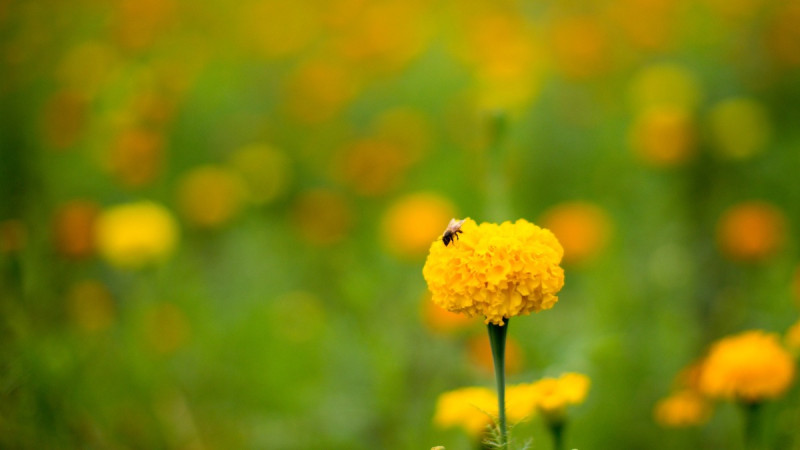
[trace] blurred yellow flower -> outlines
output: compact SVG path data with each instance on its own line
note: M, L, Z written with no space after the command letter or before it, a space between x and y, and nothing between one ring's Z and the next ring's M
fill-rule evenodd
M498 414L497 396L491 389L480 387L467 387L443 393L438 397L435 413L433 420L434 424L443 428L459 426L468 432L473 438L480 438Z
M57 251L63 255L72 258L84 258L90 256L94 251L95 220L101 208L95 203L87 200L73 200L60 206L56 212L53 221L54 244Z
M266 204L275 200L283 195L291 182L292 176L290 160L284 152L265 144L252 144L239 149L232 157L231 164L242 177L246 188L248 200L256 204Z
M641 112L636 118L629 135L629 142L636 155L646 164L656 167L673 167L684 163L695 154L695 133L691 116L687 111L671 107L653 107Z
M159 175L162 169L164 156L164 138L162 134L141 128L130 128L122 131L117 137L111 149L107 162L109 170L113 173L124 186L139 187L149 184Z
M467 349L467 355L470 361L488 375L494 375L494 364L490 341L482 334L471 337L466 343ZM519 373L522 369L524 361L524 354L519 342L511 336L507 337L505 352L505 368L507 376Z
M110 293L104 284L95 280L84 280L73 285L67 295L66 302L66 309L73 322L82 330L88 332L98 332L109 328L113 323L115 312L114 303Z
M151 351L159 355L166 355L171 354L183 347L189 340L191 331L189 321L182 310L177 305L170 303L159 303L148 308L145 312L143 318L143 331L146 343Z
M308 61L298 66L288 76L285 83L283 107L289 116L304 124L317 124L331 119L342 110L351 99L355 97L358 91L358 84L352 71L342 63L329 60L318 59Z
M638 72L631 83L631 100L635 109L639 111L655 107L673 108L684 111L694 111L700 102L702 93L695 77L689 70L679 65L663 63L645 67Z
M340 194L329 190L317 189L301 193L295 202L291 215L295 230L307 241L317 245L329 245L340 241L348 234L354 219L352 209L346 198Z
M696 426L706 423L710 417L710 406L707 401L695 391L691 390L682 390L667 397L659 401L656 405L654 411L654 416L657 422L662 426L672 428Z
M431 237L441 233L449 220L455 216L455 207L448 199L437 194L425 192L421 192L407 195L394 202L384 214L382 221L382 242L390 252L397 256L410 259L424 256L431 242Z
M267 58L273 58L284 57L299 52L309 45L318 33L319 27L318 10L312 2L298 2L290 0L270 0L268 1L246 2L241 3L238 30L241 34L241 38L244 46L253 48Z
M577 373L564 373L558 378L546 377L533 383L510 386L507 392L508 402L508 412L510 420L519 421L538 413L542 414L547 419L551 421L562 421L565 417L567 406L583 403L588 393L590 385L590 379L585 375Z
M161 205L147 201L118 205L107 209L100 214L95 226L95 244L100 254L112 265L125 269L133 269L164 260L172 253L178 242L178 227L171 213Z
M717 224L717 242L722 251L730 258L741 261L755 261L762 260L772 255L784 245L787 226L785 216L779 209L767 203L758 201L751 201L736 205L724 212Z
M772 128L766 108L760 103L752 99L742 98L734 98L717 103L710 111L708 120L710 132L714 148L720 156L731 159L744 159L762 152L768 144L772 134Z
M478 225L469 217L463 222L461 238L447 247L438 239L432 243L423 271L424 277L432 294L432 301L450 311L485 316L485 322L503 326L505 318L550 309L558 300L557 294L563 286L564 274L560 264L563 254L563 249L553 234L523 219L500 224L484 223Z
M223 225L231 220L241 209L245 193L244 183L237 173L222 167L208 165L195 168L188 172L179 180L177 190L177 199L179 210L188 223L203 228L215 228Z
M431 301L430 291L425 294L422 298L422 319L425 325L432 331L446 334L453 333L467 329L476 323L474 319L462 314L454 313L442 308Z
M332 167L334 171L334 177L351 187L356 193L366 196L377 196L385 194L398 187L405 177L406 172L412 161L409 154L404 149L393 142L383 138L365 138L350 143L340 150Z
M574 263L578 264L591 259L604 249L610 237L611 231L611 221L605 210L598 206L587 202L576 201L558 204L545 212L541 219L542 226L550 230L558 239L564 250L564 262L569 263Z
M786 345L793 351L797 353L800 352L800 320L799 320L793 324L786 333L785 338Z
M565 77L575 79L586 79L601 73L610 68L608 34L599 21L591 16L567 17L555 20L552 25L551 37L552 49L557 67Z
M702 393L712 398L723 398L752 403L779 397L788 389L794 376L795 364L791 356L780 344L777 335L755 330L745 332L722 339L713 344L705 361L700 379L700 388Z

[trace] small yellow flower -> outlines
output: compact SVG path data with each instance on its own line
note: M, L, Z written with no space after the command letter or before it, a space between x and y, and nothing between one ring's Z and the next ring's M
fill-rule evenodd
M503 326L504 319L551 308L558 300L557 294L563 286L564 274L560 264L564 251L552 232L521 219L514 223L506 222L499 224L484 223L477 225L472 219L466 219L461 228L462 232L458 240L446 247L440 239L432 243L423 272L434 303L452 312L462 312L469 315L484 315L485 322Z
M178 230L177 225L171 213L161 205L146 201L115 206L101 213L95 226L95 243L99 252L110 264L125 269L135 269L164 259L172 253L178 241Z
M441 394L438 399L433 420L436 425L443 428L459 426L465 429L471 436L479 438L497 415L498 410L497 397L492 389L481 387L466 387Z
M420 258L424 255L430 244L430 237L441 231L443 223L447 223L453 216L456 207L446 198L430 192L418 192L401 198L394 203L384 214L382 222L382 242L393 254L406 259Z
M748 402L755 402L780 396L788 389L794 376L795 366L791 356L779 343L777 335L755 330L722 339L713 345L705 361L700 379L700 388L702 393L713 398L725 398Z
M655 419L661 426L672 428L685 427L701 425L707 422L710 416L710 407L707 401L703 397L693 390L688 389L673 394L663 399L657 403L654 412Z
M585 400L590 384L590 379L585 375L577 373L566 373L557 378L548 377L530 384L523 384L509 387L507 392L509 400L508 414L510 419L518 421L539 412L549 419L554 421L563 420L567 406L580 404Z

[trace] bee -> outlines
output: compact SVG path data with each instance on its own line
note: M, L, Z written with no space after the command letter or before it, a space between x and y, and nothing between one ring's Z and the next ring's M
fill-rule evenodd
M450 242L451 242L458 238L458 233L463 233L460 228L464 221L463 219L461 220L451 219L448 225L443 234L442 240L445 246L448 246Z

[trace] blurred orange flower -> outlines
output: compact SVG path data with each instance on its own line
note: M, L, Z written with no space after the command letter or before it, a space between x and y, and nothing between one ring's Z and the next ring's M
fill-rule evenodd
M115 314L115 307L111 294L103 283L95 280L84 280L73 285L67 295L66 302L66 310L77 327L86 332L96 332L106 330L112 325Z
M559 18L553 22L551 31L552 47L556 64L560 72L569 79L586 79L602 73L610 67L610 52L607 32L598 20L590 16L576 17Z
M329 120L339 113L358 92L358 83L353 74L345 65L340 62L318 59L308 61L295 68L289 75L285 82L284 109L294 119L305 124L316 124Z
M476 336L470 338L467 342L467 352L469 360L477 367L487 374L491 375L494 374L494 364L490 342L484 335ZM505 359L506 374L511 375L519 373L524 365L524 354L522 348L517 340L511 337L507 337Z
M659 401L656 405L654 411L654 415L657 422L663 427L676 428L702 425L710 419L711 408L707 400L693 390L684 390L673 394Z
M56 212L53 223L55 247L62 255L72 258L84 258L90 256L94 251L94 242L95 220L101 208L94 202L87 200L73 200L62 205Z
M354 220L352 209L347 199L340 194L333 191L321 189L315 189L303 193L298 196L292 209L292 221L295 229L301 237L311 243L318 245L329 245L341 241L349 232Z
M596 205L585 202L576 201L559 204L551 208L544 213L541 220L542 226L550 230L556 235L564 250L564 262L578 264L590 260L605 248L610 237L611 231L611 220L605 210Z
M95 227L95 244L99 252L110 264L123 269L134 269L162 261L171 255L177 245L179 237L177 224L169 210L158 204L147 201L118 205L104 210L97 219Z
M208 165L195 168L183 175L179 181L177 191L177 200L180 212L189 224L204 228L216 228L230 222L241 209L245 194L245 187L244 183L237 173L222 167Z
M164 137L159 133L145 129L133 128L125 130L119 134L111 150L108 162L111 173L115 175L122 184L131 187L140 187L151 183L160 174L164 161Z
M673 167L684 163L695 154L695 132L691 116L687 111L682 110L671 107L654 107L641 112L636 118L629 135L630 144L637 156L646 164L656 167Z
M410 259L420 257L424 257L432 241L440 237L450 219L455 218L455 207L448 199L437 194L425 192L411 193L395 201L383 215L381 231L382 242L386 248L396 256Z
M378 196L383 195L398 187L402 182L411 163L410 156L404 149L393 142L386 139L376 138L365 138L350 143L341 149L333 166L334 177L351 187L356 193L366 196Z
M762 260L772 255L783 246L787 227L784 214L774 206L764 202L752 201L735 205L723 213L717 224L717 241L720 248L727 256L735 260L746 261L755 261Z
M703 394L713 398L723 398L746 402L757 402L781 396L789 387L794 377L795 363L791 356L779 343L777 335L757 330L745 332L722 339L713 344L704 363L700 380L700 388Z

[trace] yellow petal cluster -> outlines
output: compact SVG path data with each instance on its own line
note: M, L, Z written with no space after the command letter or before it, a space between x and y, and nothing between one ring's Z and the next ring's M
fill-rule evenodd
M708 421L710 417L710 407L707 401L700 395L691 389L687 389L673 394L663 399L657 403L654 412L655 419L661 426L672 428L687 427L701 425Z
M712 346L703 366L699 386L703 394L713 398L725 398L748 402L755 402L778 397L788 389L794 376L795 367L791 354L781 346L777 335L757 330L753 330L722 339Z
M469 434L475 437L480 437L498 414L498 407L497 396L493 390L483 387L468 387L442 393L438 398L433 423L443 428L459 426L466 430Z
M565 414L567 406L579 404L585 400L590 386L590 379L585 375L577 373L564 373L558 378L547 377L533 383L510 386L507 391L508 416L513 421L522 420L538 412L550 419L561 420Z
M173 251L179 240L178 226L170 211L158 204L146 201L113 206L102 212L97 220L95 228L95 243L99 253L111 264L122 269L134 269L166 259Z
M564 274L560 264L563 254L563 248L552 233L523 219L500 224L484 223L477 225L472 219L466 219L461 228L463 232L456 241L445 247L440 238L431 244L423 273L434 303L450 311L485 316L485 322L504 326L504 319L551 308L558 300L557 294L564 285Z

